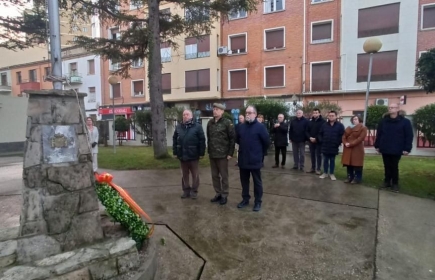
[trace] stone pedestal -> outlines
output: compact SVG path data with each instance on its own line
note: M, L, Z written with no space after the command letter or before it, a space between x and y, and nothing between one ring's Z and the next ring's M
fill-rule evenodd
M97 241L103 238L103 233L100 221L98 200L96 195L94 178L92 168L92 158L85 130L84 101L85 94L79 94L78 101L74 91L47 90L45 91L29 91L27 127L24 157L23 186L22 190L23 200L19 234L22 237L32 237L19 239L17 246L18 261L22 263L38 259L64 251L75 249L79 246Z

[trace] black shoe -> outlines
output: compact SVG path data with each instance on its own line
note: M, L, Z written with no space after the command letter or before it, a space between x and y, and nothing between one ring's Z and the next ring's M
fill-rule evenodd
M382 186L381 185L380 189L390 189L391 187L390 183L386 182L384 182Z
M210 201L214 203L215 202L220 202L222 198L221 195L216 195L215 197L210 200Z
M271 167L273 168L278 168L279 166L278 165L274 165L274 166Z
M305 172L307 173L316 173L316 171L314 170L310 170L310 171Z
M225 205L227 202L227 197L221 197L220 201L220 205Z
M253 209L253 211L257 212L260 211L261 207L261 203L255 203Z
M304 169L302 168L298 170L302 171L300 172L304 172Z
M183 199L188 198L190 197L190 193L182 193L184 194L180 197Z
M285 169L285 166L283 165L280 166L282 167L280 168Z
M246 200L242 200L237 206L237 208L243 208L249 205L249 201Z
M192 199L197 199L198 195L198 193L196 192L192 192L191 191L190 196Z
M391 190L391 191L395 193L399 193L399 186L397 184L393 184Z
M296 166L291 169L295 170L298 170L298 167Z

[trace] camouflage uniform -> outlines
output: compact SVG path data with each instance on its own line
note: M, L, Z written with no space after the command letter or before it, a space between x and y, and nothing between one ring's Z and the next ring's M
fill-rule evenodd
M210 161L213 185L217 195L223 197L227 197L229 192L228 173L228 163L227 156L233 156L235 145L235 131L233 123L227 119L222 117L217 121L211 119L207 125L207 144Z

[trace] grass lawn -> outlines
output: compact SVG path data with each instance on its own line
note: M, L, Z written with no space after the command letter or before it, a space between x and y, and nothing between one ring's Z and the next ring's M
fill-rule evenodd
M399 164L399 183L402 193L425 198L435 198L435 159L432 157L402 157L402 158ZM380 155L366 155L364 164L363 177L363 184L372 187L378 187L382 184L384 177L384 172L382 158ZM336 177L344 180L347 177L346 168L341 166L341 157L339 155L336 161Z
M153 155L153 151L152 147L138 146L140 147L124 146L117 146L115 155L113 152L113 147L99 147L98 163L99 167L106 169L119 170L132 170L155 169L175 169L180 167L178 159L171 157L159 160L156 160ZM200 167L205 167L209 166L209 160L207 155L200 162ZM170 146L168 149L169 154L172 155L172 149Z
M98 159L100 167L105 169L120 170L166 169L174 169L179 168L179 161L171 157L157 161L153 156L153 151L151 147L145 147L117 146L115 155L112 147L100 147ZM403 193L426 198L435 198L435 159L428 157L402 157L399 168L400 172L400 180L401 192ZM383 168L382 157L379 155L366 155L363 176L363 184L372 187L378 187L382 184L383 178ZM337 155L336 166L336 177L343 180L346 178L346 168L342 167L340 162L341 157ZM207 154L200 162L200 167L209 167L209 162ZM172 151L170 147L168 150L172 156Z

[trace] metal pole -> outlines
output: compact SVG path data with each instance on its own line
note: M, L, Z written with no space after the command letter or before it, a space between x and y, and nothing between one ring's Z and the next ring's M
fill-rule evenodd
M113 152L116 153L116 149L115 134L115 105L113 93L112 94L112 105L113 121L113 129L112 127L113 131Z
M371 79L372 69L373 53L370 53L369 58L369 65L367 83L367 87L366 94L365 105L364 116L363 125L366 126L367 112L368 108L368 104L370 89L370 83Z
M62 89L62 81L58 79L62 77L62 70L61 49L60 26L59 13L59 9L58 0L48 0L48 10L50 37L49 36L50 42L51 63L52 75L57 79L53 80L53 88L60 90Z

